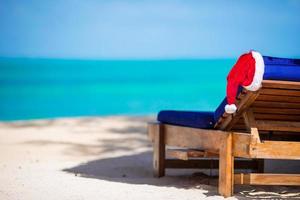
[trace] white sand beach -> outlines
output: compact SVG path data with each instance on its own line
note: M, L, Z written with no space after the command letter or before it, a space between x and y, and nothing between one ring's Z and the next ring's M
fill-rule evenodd
M194 170L168 170L166 177L157 179L152 177L152 158L151 154L152 148L146 133L146 121L150 121L152 117L133 117L119 116L113 117L71 118L10 122L0 122L0 200L9 200L61 199L70 199L74 200L89 199L103 199L107 200L122 199L138 200L169 199L223 199L217 192L217 179L209 177ZM295 187L237 187L234 197L227 199L248 199L249 197L257 199L268 198L300 198L299 188Z

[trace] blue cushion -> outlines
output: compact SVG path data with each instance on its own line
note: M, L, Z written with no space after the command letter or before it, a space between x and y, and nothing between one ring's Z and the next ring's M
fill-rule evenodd
M300 59L277 58L265 56L262 58L264 59L265 67L265 71L263 79L266 80L273 80L294 81L300 81Z
M168 110L164 111L160 111L158 115L157 120L163 123L174 125L184 126L188 127L197 128L209 129L213 128L214 124L215 124L214 117L214 112L201 112L181 111L171 111Z
M222 116L225 111L225 107L227 104L227 99L226 96L217 108L214 113L214 118L215 122L218 122L219 118Z
M267 56L263 56L264 64L267 66L273 65L277 65L294 66L300 66L300 59L281 58Z

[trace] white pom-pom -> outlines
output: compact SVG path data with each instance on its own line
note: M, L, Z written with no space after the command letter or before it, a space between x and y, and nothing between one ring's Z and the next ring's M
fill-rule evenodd
M237 108L235 104L227 104L225 107L225 112L229 114L232 114L236 112Z

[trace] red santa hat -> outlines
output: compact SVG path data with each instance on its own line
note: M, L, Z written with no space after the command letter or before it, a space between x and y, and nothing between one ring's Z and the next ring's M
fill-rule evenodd
M236 112L237 108L235 104L237 92L238 92L238 86L242 86L248 90L252 91L256 91L260 89L263 78L264 70L264 61L262 56L259 52L251 51L248 53L241 55L238 60L229 73L227 77L227 104L225 107L225 112L231 114Z

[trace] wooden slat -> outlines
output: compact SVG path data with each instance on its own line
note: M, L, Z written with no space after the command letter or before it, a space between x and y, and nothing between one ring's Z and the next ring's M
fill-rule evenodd
M191 158L196 158L200 157L209 158L214 158L218 157L218 153L216 152L208 151L204 150L203 153L203 155L200 154L200 151L188 151L188 157Z
M289 186L296 185L300 185L300 174L278 174L262 173L264 174L256 173L250 173L248 174L235 174L234 177L234 183L237 184L257 185L284 185Z
M257 92L247 92L246 96L243 98L241 100L237 105L237 112L231 115L229 116L231 117L227 117L215 125L216 130L217 129L226 130L231 130L231 128L235 125L242 115L245 110L253 103L258 96L259 95L259 91L255 91Z
M270 80L263 80L262 85L263 87L268 88L272 88L289 89L296 89L300 90L300 82L286 81Z
M259 130L274 131L283 131L296 132L300 132L300 122L282 121L273 121L261 120L257 120L256 123Z
M281 108L296 109L300 109L300 103L281 102L275 102L261 101L257 101L259 100L255 101L252 105L255 107L272 108ZM298 98L300 99L299 96Z
M272 120L289 121L300 121L300 115L292 115L276 114L266 114L256 113L255 116L256 119L259 120Z
M221 144L225 137L231 133L217 130L211 130L192 128L179 126L169 125L163 124L163 128L165 135L165 141L166 145L187 148L199 149L214 150L219 150Z
M218 154L217 152L213 152L202 150L184 149L168 149L166 152L167 157L176 158L182 160L188 160L192 158L218 158Z
M166 157L171 158L176 158L180 160L189 160L189 158L187 152L182 150L175 150L171 149L173 150L166 150Z
M263 141L265 142L254 144L256 145L250 145L250 157L253 158L277 159L287 159L300 160L300 142L296 142L278 141Z
M261 94L257 99L259 101L276 102L287 102L296 103L300 103L300 98L298 97L288 96L272 95L265 95Z
M254 113L273 114L281 114L296 115L300 115L300 109L286 109L270 108L259 108L253 107Z
M218 129L225 130L221 128L222 125L225 126L224 124L225 124L231 121L233 117L233 115L231 114L227 114L229 113L224 112L220 118L215 124L215 128ZM236 103L240 103L241 101L241 99L245 98L246 94L247 96L247 91L243 90L242 91L239 95L238 94L237 101Z
M263 88L259 91L261 91L261 94L275 95L286 96L290 96L299 97L300 95L300 90L296 90L280 89L273 89Z

